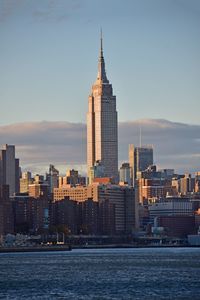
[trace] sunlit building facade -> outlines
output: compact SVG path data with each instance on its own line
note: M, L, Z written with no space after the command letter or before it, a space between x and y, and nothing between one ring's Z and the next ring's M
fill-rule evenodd
M130 144L129 147L129 159L130 169L131 179L131 183L134 187L135 183L135 179L137 178L137 173L146 169L151 165L153 165L153 147L151 146L146 146L136 147L132 144Z
M118 132L117 119L116 102L116 98L113 94L112 86L107 78L105 68L105 64L103 55L102 36L101 39L101 43L99 59L98 66L98 73L97 78L95 82L92 87L92 91L89 97L88 102L87 125L87 158L88 176L89 178L90 168L94 166L96 161L100 161L104 167L105 177L114 177L117 182L118 174Z

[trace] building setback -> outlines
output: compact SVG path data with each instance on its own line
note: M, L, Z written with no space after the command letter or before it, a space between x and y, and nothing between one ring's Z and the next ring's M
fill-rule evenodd
M118 178L118 130L117 119L116 102L116 98L113 94L112 86L107 78L105 68L105 64L103 55L102 36L101 37L101 43L99 59L98 66L98 73L97 78L95 82L92 87L92 92L88 99L87 127L87 156L88 178L90 173L90 168L94 166L96 161L100 161L104 167L104 177L113 177L117 182Z

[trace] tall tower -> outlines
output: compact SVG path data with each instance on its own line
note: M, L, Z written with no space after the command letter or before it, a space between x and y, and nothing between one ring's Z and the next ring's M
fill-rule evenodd
M151 146L146 146L134 147L133 143L132 145L131 143L129 146L129 162L131 170L131 177L132 185L134 185L135 181L135 180L137 177L137 172L142 171L143 171L149 167L151 165L153 165L153 147Z
M96 161L100 161L104 167L105 176L109 177L113 177L117 182L118 174L118 130L117 119L116 102L116 98L113 94L112 86L107 78L105 68L105 64L103 54L103 47L102 32L101 34L100 53L98 63L98 71L97 78L94 84L93 83L91 94L88 99L87 127L87 158L88 176L89 174L90 168L94 166Z

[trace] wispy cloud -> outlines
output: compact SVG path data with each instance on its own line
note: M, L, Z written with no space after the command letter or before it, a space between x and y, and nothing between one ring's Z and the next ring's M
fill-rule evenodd
M74 14L81 8L82 4L82 0L45 0L41 2L32 0L29 1L25 0L0 0L0 22L4 22L15 14L20 16L20 14L22 11L26 13L27 16L37 22L52 22L59 23L64 21L68 21L70 17Z
M9 18L15 13L18 8L22 7L26 0L1 0L0 3L0 22L4 22L5 21Z
M72 15L73 15L81 8L82 2L79 0L56 0L58 1L52 0L48 0L45 5L40 5L36 7L35 8L32 13L32 16L35 21L44 22L53 22L58 23L68 21Z
M53 163L63 171L68 166L78 168L84 171L86 164L86 125L81 123L57 122L44 122L37 122L21 123L4 126L0 126L0 138L1 144L15 144L17 155L20 158L21 166L26 169L30 168L34 172L39 171L46 172L49 163ZM192 172L200 170L200 149L199 145L200 133L200 125L191 125L180 123L171 122L166 120L145 119L141 120L119 123L119 162L128 161L128 144L139 145L139 133L141 127L142 139L142 144L149 144L153 145L155 162L159 167L174 168L179 172L184 172L188 171Z

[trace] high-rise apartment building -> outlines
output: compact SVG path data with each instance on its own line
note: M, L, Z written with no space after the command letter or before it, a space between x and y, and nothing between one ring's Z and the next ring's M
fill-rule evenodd
M19 233L17 232L24 233L36 233L43 232L44 229L48 229L49 223L49 199L46 197L41 196L41 197L36 198L25 195L17 195L13 197L12 198L13 209L14 219L14 229L15 233Z
M88 175L89 177L90 168L94 166L96 161L100 161L104 167L105 177L113 177L117 182L118 174L118 132L117 119L116 102L116 98L113 94L112 86L107 78L105 68L105 64L103 54L102 35L101 38L101 43L99 59L98 64L98 73L97 78L95 82L92 87L92 91L89 97L88 102L87 125L87 159Z
M5 185L3 184L9 185L9 192L11 196L15 193L19 192L19 159L15 159L15 146L13 145L7 145L7 143L1 151L0 149L0 185Z
M109 234L114 231L112 229L114 224L116 234L117 233L131 233L137 225L137 202L135 198L135 191L132 187L126 186L122 186L109 184L105 185L106 184L101 185L101 184L94 183L91 185L85 186L81 186L66 188L54 188L54 203L61 201L67 197L71 200L74 200L79 203L83 203L89 199L92 199L94 202L99 203L101 218L105 218L106 220L101 220L102 224L105 222L102 226L107 228L107 229L100 228L100 232L102 230L103 234ZM112 228L108 228L108 224L110 224ZM84 207L87 208L87 205Z
M133 143L132 145L131 143L129 146L129 162L131 170L131 182L133 186L135 181L135 180L137 177L137 172L143 171L147 169L150 165L153 165L153 147L151 146L134 147Z

